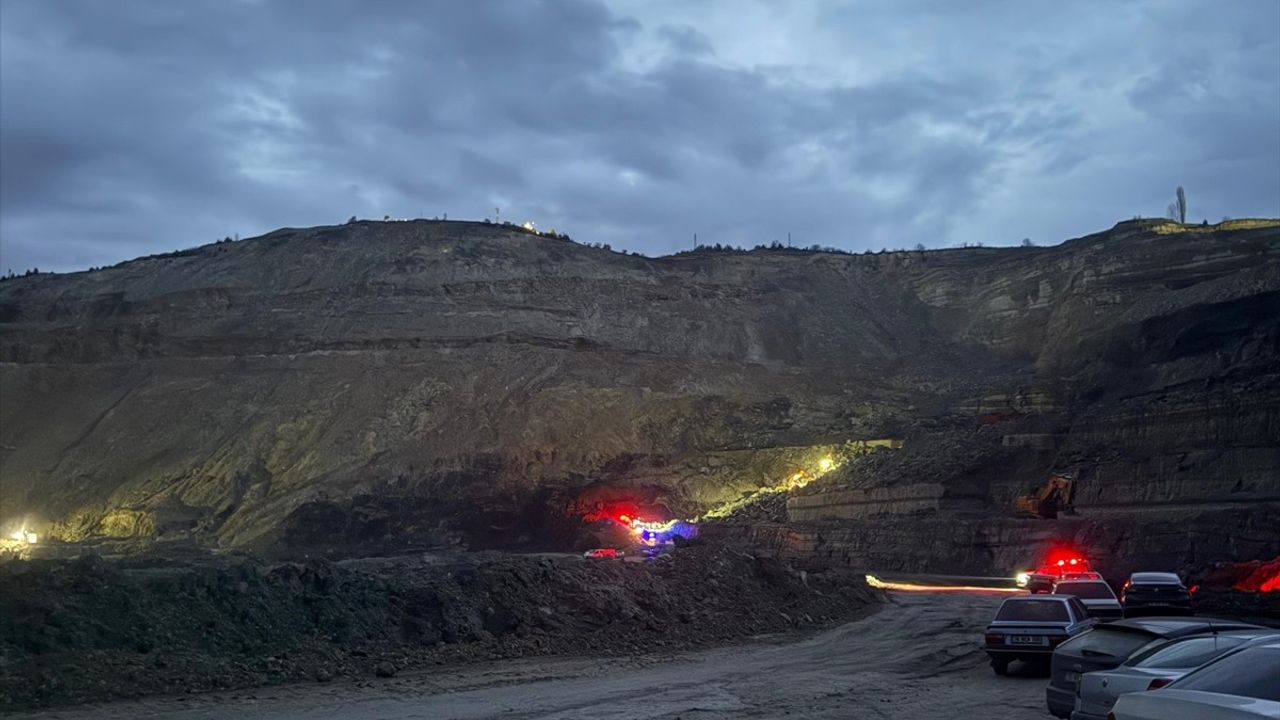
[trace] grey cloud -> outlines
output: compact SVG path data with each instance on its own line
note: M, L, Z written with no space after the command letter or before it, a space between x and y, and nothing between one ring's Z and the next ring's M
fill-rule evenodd
M675 54L685 56L709 56L714 55L714 48L709 38L695 28L685 25L677 25L663 24L657 30L657 35L666 42Z
M1280 214L1280 120L1280 74L1275 37L1256 29L1278 13L1267 4L1228 6L1203 20L1195 3L1149 2L1121 14L1109 3L1032 12L1020 3L965 5L935 0L890 7L818 3L809 14L763 3L793 44L834 49L790 64L722 52L718 43L741 39L734 1L705 6L712 24L662 18L661 3L643 3L634 17L596 0L443 3L274 0L222 2L6 0L0 7L0 267L78 268L279 227L339 222L351 215L485 217L500 203L504 213L617 247L661 254L686 246L693 232L708 241L747 244L783 239L860 249L1032 236L1045 242L1087 232L1140 212L1161 213L1163 195L1182 182L1209 214ZM1076 198L1074 215L1025 187ZM643 67L627 62L629 50L659 48ZM1175 150L1150 152L1152 142Z

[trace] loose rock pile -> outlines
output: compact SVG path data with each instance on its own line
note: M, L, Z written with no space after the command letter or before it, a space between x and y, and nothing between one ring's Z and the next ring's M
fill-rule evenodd
M107 561L94 557L70 561L13 561L0 566L0 709L298 681L322 681L341 676L385 677L433 665L529 655L574 653L621 654L688 647L760 633L821 626L866 613L879 597L860 577L843 571L803 572L775 560L757 558L720 547L696 545L650 562L588 561L567 557L480 555L433 558L420 557L346 563L267 564L249 557L197 563L154 560Z

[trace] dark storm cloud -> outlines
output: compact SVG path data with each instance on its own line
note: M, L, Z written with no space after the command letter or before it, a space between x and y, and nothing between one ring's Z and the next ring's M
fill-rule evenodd
M1208 13L1195 3L1079 4L1049 9L1018 3L680 3L578 0L444 3L274 0L142 1L5 0L0 12L0 268L73 269L284 226L333 223L354 215L484 217L500 206L504 218L567 230L579 238L657 254L685 247L694 231L705 241L752 244L786 238L854 249L1064 239L1137 214L1160 214L1176 184L1188 186L1192 209L1207 217L1280 214L1280 46L1270 29L1280 25L1280 5L1224 2Z
M657 28L657 35L668 44L674 54L693 57L714 55L714 48L709 38L695 28L684 25L675 25L663 24Z

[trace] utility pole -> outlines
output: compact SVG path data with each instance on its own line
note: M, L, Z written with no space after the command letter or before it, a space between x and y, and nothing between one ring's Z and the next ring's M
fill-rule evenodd
M792 248L792 241L791 234L789 231L787 235L788 240L787 244L788 248Z
M495 208L495 223L500 224L500 209L496 207Z
M693 249L695 249L696 251L697 245L697 232L693 233Z

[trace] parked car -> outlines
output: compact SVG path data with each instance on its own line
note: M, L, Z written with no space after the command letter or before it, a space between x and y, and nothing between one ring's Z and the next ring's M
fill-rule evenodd
M1244 720L1248 718L1280 718L1280 639L1266 642L1246 644L1196 669L1164 688L1155 691L1132 693L1120 696L1110 713L1117 720Z
M1209 632L1249 629L1267 630L1260 626L1234 621L1189 617L1151 617L1121 620L1102 624L1062 643L1052 652L1049 683L1046 689L1046 702L1049 712L1058 718L1069 718L1075 707L1076 689L1083 673L1115 668L1139 652L1144 652L1177 638Z
M1111 670L1089 672L1082 675L1078 685L1075 709L1070 716L1072 720L1105 720L1118 698L1122 695L1166 686L1204 664L1245 644L1280 640L1280 634L1273 630L1236 630L1201 634L1179 638L1134 655L1123 664Z
M990 659L991 666L997 675L1005 675L1011 662L1015 660L1044 663L1059 644L1091 628L1098 621L1090 616L1083 605L1076 597L1055 595L1033 596L1013 596L1004 600L984 634L984 647Z
M1123 609L1120 602L1111 588L1105 581L1099 579L1079 580L1068 580L1064 579L1057 582L1054 587L1054 593L1076 596L1092 616L1102 620L1113 620L1123 617Z
M1175 573L1155 572L1133 573L1122 588L1121 597L1125 617L1131 617L1143 614L1191 614L1193 610L1191 594L1180 578Z

